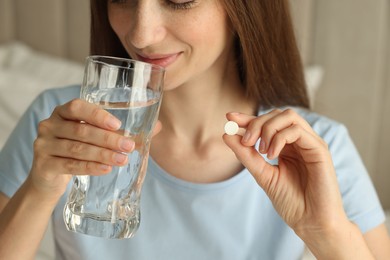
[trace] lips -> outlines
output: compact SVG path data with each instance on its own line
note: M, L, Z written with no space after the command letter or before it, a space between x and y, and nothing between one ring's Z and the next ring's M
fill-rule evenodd
M181 53L174 53L176 54L160 55L151 55L145 56L147 55L141 55L137 54L137 58L141 61L157 65L165 68L169 66L170 64L174 63L180 54Z

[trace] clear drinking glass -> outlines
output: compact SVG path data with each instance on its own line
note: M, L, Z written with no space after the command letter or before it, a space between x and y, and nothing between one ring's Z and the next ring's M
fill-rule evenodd
M121 120L122 124L119 133L135 141L135 150L128 154L128 164L122 167L113 167L112 173L102 176L74 176L73 185L64 209L64 221L68 230L90 235L107 238L129 238L134 235L140 224L140 194L146 170L152 130L157 120L162 96L164 68L151 64L128 59L103 56L89 56L86 60L84 79L81 89L81 98L91 103L97 104Z

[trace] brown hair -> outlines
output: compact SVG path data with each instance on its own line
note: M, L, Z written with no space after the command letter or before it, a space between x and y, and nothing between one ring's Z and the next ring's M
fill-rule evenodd
M288 105L294 106L309 107L309 102L306 89L301 58L297 46L291 18L288 0L274 0L270 1L254 0L221 0L231 21L236 37L235 47L240 77L249 98L257 100L265 108ZM123 57L129 57L110 25L107 12L107 1L97 0L91 0L91 54L96 54Z

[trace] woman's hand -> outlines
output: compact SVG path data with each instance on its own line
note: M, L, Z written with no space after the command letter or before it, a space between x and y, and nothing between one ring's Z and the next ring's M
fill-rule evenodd
M40 122L38 129L38 136L34 144L34 158L30 178L35 188L49 196L53 196L57 198L63 194L69 181L73 175L100 175L109 173L113 166L122 166L127 163L128 157L123 153L128 153L132 151L135 145L133 141L128 138L121 135L115 131L119 129L121 122L111 114L95 105L79 99L75 99L63 105L56 107L49 119ZM159 122L154 130L154 135L160 130L161 125Z
M303 236L309 232L321 232L347 221L342 205L342 202L331 157L326 143L315 133L307 122L291 109L285 110L274 110L267 114L257 117L234 113L227 114L227 119L237 122L239 126L246 129L244 137L224 135L224 139L227 144L235 153L237 157L251 173L272 201L275 208L288 225L294 229L299 235ZM269 159L278 158L278 165L272 166L258 153L266 154ZM261 139L258 152L254 147L259 138Z

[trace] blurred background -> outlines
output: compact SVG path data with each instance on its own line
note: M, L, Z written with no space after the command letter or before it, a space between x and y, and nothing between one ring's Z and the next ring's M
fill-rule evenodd
M388 209L390 208L390 0L291 0L296 20L298 38L301 42L303 58L306 65L314 64L319 66L324 70L321 84L315 94L313 109L343 123L347 126L377 189L383 206Z
M343 123L347 126L377 189L382 204L386 209L390 209L390 0L290 0L298 40L304 62L309 91L312 98L312 109ZM89 0L0 0L0 149L20 116L35 96L47 88L80 83L82 79L84 58L88 55L89 43Z

